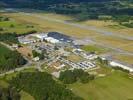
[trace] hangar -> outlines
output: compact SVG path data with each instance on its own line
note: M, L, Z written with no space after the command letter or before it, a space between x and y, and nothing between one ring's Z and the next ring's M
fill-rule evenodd
M46 35L49 37L51 37L60 41L63 42L71 43L73 40L68 36L58 32L50 32Z

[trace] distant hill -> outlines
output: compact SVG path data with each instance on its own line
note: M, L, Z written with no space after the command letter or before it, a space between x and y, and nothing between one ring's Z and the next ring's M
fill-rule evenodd
M113 1L111 0L1 0L0 3L0 4L4 4L4 6L9 7L22 7L35 8L39 8L46 7L53 4L63 4L66 3L64 4L69 3L76 3L91 2L103 2L107 1L105 2L109 1Z

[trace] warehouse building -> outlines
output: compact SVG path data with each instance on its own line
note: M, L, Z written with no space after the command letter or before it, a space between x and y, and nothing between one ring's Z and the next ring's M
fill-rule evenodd
M60 41L63 42L71 43L73 40L68 36L61 33L55 32L50 32L46 35L49 37L51 37Z

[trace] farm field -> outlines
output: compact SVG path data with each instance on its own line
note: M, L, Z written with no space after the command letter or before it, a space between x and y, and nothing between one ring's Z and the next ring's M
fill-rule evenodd
M111 72L113 73L109 75L104 77L98 78L93 81L92 81L87 84L76 83L69 86L70 90L71 88L73 92L78 95L82 97L86 100L104 100L108 98L108 100L129 100L133 99L133 94L132 96L133 89L132 82L133 84L133 79L129 77L126 73L118 71L113 71L115 72Z

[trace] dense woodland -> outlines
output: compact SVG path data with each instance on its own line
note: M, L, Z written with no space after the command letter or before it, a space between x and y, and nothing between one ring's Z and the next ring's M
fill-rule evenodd
M16 87L16 88L20 90L22 89L32 95L35 99L36 100L83 100L83 99L74 95L70 90L66 89L67 88L63 85L54 80L51 75L45 72L29 72L25 73L21 73L11 80L10 83L11 85Z
M15 68L20 67L25 64L28 62L21 56L21 54L16 51L12 51L7 48L4 46L0 44L0 72L5 71L7 71Z
M7 43L8 44L12 44L13 43L18 44L19 42L18 41L17 34L13 33L3 33L5 34L0 34L0 41L3 42Z
M7 7L27 8L39 9L50 12L54 12L55 13L69 15L74 17L76 21L82 21L90 19L107 20L111 20L115 21L124 26L132 28L133 26L133 5L133 0L38 0L36 3L36 0L2 0L6 6Z
M60 79L62 81L66 84L71 84L75 82L79 81L83 83L85 83L89 82L89 81L94 79L94 75L91 75L87 73L89 72L85 72L81 69L75 69L73 70L67 70L60 73L59 81Z

